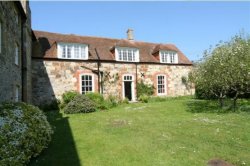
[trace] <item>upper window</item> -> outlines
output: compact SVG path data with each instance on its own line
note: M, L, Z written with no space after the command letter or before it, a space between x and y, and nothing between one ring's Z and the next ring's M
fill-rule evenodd
M115 54L117 62L118 61L136 62L139 62L139 50L134 48L119 47L115 49Z
M86 59L84 60L88 59L88 46L83 44L75 44L63 43L59 43L58 46L58 56L59 58L68 59Z
M166 79L165 75L158 75L157 78L157 94L160 95L165 95L166 93Z
M94 92L94 79L93 75L89 74L84 74L82 75L81 76L81 94L85 94L89 92Z
M15 64L18 65L19 65L19 49L17 44L15 44Z
M160 51L160 62L163 63L178 63L178 57L177 52L171 51Z

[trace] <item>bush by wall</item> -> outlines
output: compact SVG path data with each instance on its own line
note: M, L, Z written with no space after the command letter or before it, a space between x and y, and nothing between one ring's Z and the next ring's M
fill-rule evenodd
M50 125L47 120L43 112L37 107L23 103L5 103L0 105L0 165L25 165L29 161L31 157L34 157L40 154L43 149L46 148L51 140L51 135L53 132Z
M97 108L101 110L104 110L109 108L108 105L108 104L104 99L103 95L98 93L86 93L88 94L84 94L89 98L95 103Z
M80 113L84 113L95 112L97 109L97 104L96 106L95 102L85 95L80 95L80 94L76 96L65 106L66 107L62 110L64 110L64 113L69 114Z
M149 99L149 96L148 96L144 94L140 96L138 100L144 103L148 103Z
M68 104L73 98L79 94L78 92L74 91L68 91L64 93L63 92L62 99L62 100L64 104Z
M153 95L154 91L154 87L155 86L146 84L142 81L140 82L138 82L137 85L137 97L140 98L140 96L145 95L149 96Z

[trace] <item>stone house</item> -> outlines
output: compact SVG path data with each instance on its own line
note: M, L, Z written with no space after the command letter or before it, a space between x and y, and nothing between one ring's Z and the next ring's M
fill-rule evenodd
M31 102L31 64L32 38L35 39L31 29L31 14L28 1L0 1L0 65L0 102L7 101L20 101Z
M48 103L55 99L59 99L64 92L73 90L83 94L90 92L98 92L106 96L112 95L123 99L126 97L132 101L137 100L136 91L137 83L142 81L146 84L150 84L155 87L154 96L174 96L187 95L191 93L182 82L182 77L187 75L192 68L192 64L188 58L173 44L164 44L143 42L134 40L133 35L133 30L129 29L127 32L127 39L117 39L83 36L62 34L39 31L33 31L37 40L33 43L32 66L32 81L33 86L32 90L33 100L34 104Z

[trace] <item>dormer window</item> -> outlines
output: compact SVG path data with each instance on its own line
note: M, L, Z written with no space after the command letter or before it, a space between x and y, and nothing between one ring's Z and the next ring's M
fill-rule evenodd
M120 61L133 62L139 62L139 49L134 48L122 47L116 47L115 49L115 53L116 61Z
M88 45L83 44L69 43L58 43L58 58L67 59L76 59L87 60L88 58Z
M160 51L160 62L163 63L178 63L178 56L177 52L173 51Z

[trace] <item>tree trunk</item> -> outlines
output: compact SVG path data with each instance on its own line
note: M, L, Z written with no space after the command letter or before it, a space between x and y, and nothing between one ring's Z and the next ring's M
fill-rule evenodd
M224 105L224 97L221 91L219 98L219 102L221 109Z
M233 110L236 111L236 108L238 96L239 93L237 91L233 99Z
M224 106L224 102L223 98L220 97L219 99L219 103L221 108Z

